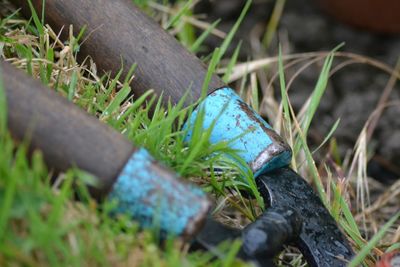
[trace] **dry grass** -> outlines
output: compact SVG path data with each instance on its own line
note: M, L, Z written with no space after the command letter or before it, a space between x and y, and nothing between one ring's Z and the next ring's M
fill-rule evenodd
M335 52L337 62L328 75L333 75L337 70L352 64L368 64L392 75L383 94L381 100L360 134L351 155L340 164L334 161L334 146L326 149L325 157L316 159L316 167L318 178L326 194L326 202L334 211L337 200L331 182L340 190L340 195L348 202L354 218L362 233L361 241L352 240L355 247L360 250L360 243L365 243L381 229L400 209L400 180L387 187L366 176L366 168L369 160L368 145L377 121L385 107L399 103L387 103L387 96L392 89L395 81L400 78L399 70L366 56L340 52ZM32 65L32 76L40 79L39 62L52 67L48 82L49 87L67 87L76 78L76 88L72 93L67 90L59 92L86 109L91 114L98 115L93 105L88 105L88 99L83 96L87 87L97 87L99 92L110 92L106 101L111 102L115 94L123 85L123 81L114 81L110 78L104 79L103 73L98 73L96 66L89 57L82 63L77 62L74 47L69 45L77 43L71 28L63 30L71 33L68 40L59 40L59 34L46 25L45 29L44 44L39 44L39 38L25 29L26 21L22 19L9 19L2 25L1 34L11 42L1 42L3 58L19 68L27 69L28 65ZM282 114L283 106L274 94L273 84L278 75L277 64L280 57L266 57L243 63L236 63L228 80L240 90L244 98L264 115L271 119L275 129L285 135L291 145L295 147L299 137L306 132L301 126L305 119L311 103L311 97L297 114L292 110L290 125ZM243 227L249 220L242 214L231 207L235 205L240 208L243 203L250 204L247 200L243 201L235 192L216 199L221 221L237 227ZM286 89L290 89L293 82L304 70L313 64L318 64L327 56L328 52L283 55L284 69L295 69L293 76L288 78ZM390 227L385 235L373 249L365 263L372 267L377 256L382 255L388 247L400 244L400 219ZM104 240L105 253L109 254L109 263L125 266L137 266L143 263L142 257L148 253L161 253L155 246L143 248L137 247L130 253L127 262L120 263L113 251L115 242L108 243ZM66 221L89 216L95 225L98 219L86 205L74 204L66 215ZM299 172L305 177L313 177L311 169L307 164L306 153L300 149L293 162ZM155 10L155 17L164 25L168 17L175 13L174 9L151 2L147 7ZM293 248L288 248L281 254L282 264L303 265L301 255ZM198 18L184 16L183 20L201 29L207 29L210 25ZM18 44L31 46L32 59L28 60L17 49ZM54 49L54 59L50 60L40 51L43 45ZM2 0L0 8L3 17L15 9ZM263 93L260 102L255 101L255 87ZM68 234L69 242L73 245L75 234L84 235L88 233L83 232ZM223 38L227 35L214 28L210 33ZM26 264L31 266L40 265L40 254L35 262L30 262L28 258ZM123 113L130 104L120 106L119 113ZM228 69L220 67L219 73L224 74ZM261 70L267 66L271 69L268 73ZM198 182L207 183L207 177ZM317 187L315 180L308 181ZM122 234L119 238L127 238ZM114 88L108 89L114 83ZM251 42L260 42L258 39Z

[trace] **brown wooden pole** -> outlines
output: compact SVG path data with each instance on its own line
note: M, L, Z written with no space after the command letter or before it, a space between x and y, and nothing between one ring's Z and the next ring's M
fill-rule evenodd
M120 134L80 109L72 103L61 97L55 92L46 88L40 82L31 78L8 63L0 62L1 72L5 89L8 109L8 127L14 138L21 141L28 139L32 149L40 149L48 166L58 172L65 171L69 168L76 166L98 177L101 182L100 187L90 189L96 198L104 195L110 190L116 178L134 150L133 145Z
M173 103L177 103L190 88L188 103L195 101L201 96L201 88L207 71L204 65L200 60L190 53L154 21L140 11L133 5L131 0L121 0L117 1L105 0L76 0L72 1L62 0L45 0L45 21L57 31L72 24L76 34L86 25L86 36L90 39L82 44L80 54L84 56L90 55L100 70L109 71L115 74L124 66L123 75L127 75L130 67L136 63L137 67L132 86L137 96L149 89L154 89L157 94L164 92L166 104L169 97ZM14 0L18 7L23 7L23 12L28 18L32 15L26 0ZM213 76L209 86L209 92L225 85L217 76ZM42 6L42 0L31 0L38 14L41 14ZM64 28L64 34L68 31Z
M135 7L130 0L45 0L45 20L56 30L73 24L76 31L86 26L87 40L82 44L80 53L84 56L91 55L100 69L116 73L121 67L121 60L125 68L125 76L131 65L137 63L136 77L133 81L133 90L136 95L140 95L148 89L152 88L159 94L164 93L164 107L169 99L175 104L187 93L187 89L191 88L186 104L192 103L200 98L203 83L207 72L205 67L195 56L191 54L155 22ZM264 171L288 165L291 157L290 147L275 133L271 130L269 125L236 94L232 89L225 87L223 82L216 76L212 76L208 89L208 95L201 104L207 108L202 128L210 128L216 118L218 123L214 126L210 139L213 143L229 140L235 140L229 147L241 152L239 154L257 176ZM15 0L23 9L26 16L31 16L31 12L26 4L28 0ZM42 0L31 0L38 14L42 13ZM186 125L189 129L193 127L197 113L196 109Z
M209 202L204 192L200 189L179 179L176 174L156 162L145 149L137 149L119 133L106 125L102 123L56 93L7 63L0 61L0 71L5 90L7 107L7 120L9 129L14 138L18 140L28 140L31 150L40 149L48 166L53 170L61 172L75 166L96 176L100 182L98 186L89 188L92 195L99 200L107 196L117 200L118 205L115 212L120 212L130 215L135 218L144 226L149 226L156 216L161 216L160 232L183 236L187 238L192 237L201 227L209 209Z

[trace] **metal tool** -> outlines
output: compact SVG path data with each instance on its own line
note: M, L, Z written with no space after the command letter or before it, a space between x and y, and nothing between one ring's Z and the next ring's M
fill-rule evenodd
M161 231L174 235L192 236L196 233L206 217L210 204L205 194L201 189L177 179L177 175L156 162L144 148L134 148L131 143L120 134L68 101L5 62L1 62L1 72L5 89L8 109L8 127L13 137L20 141L28 139L31 150L38 149L42 151L46 163L54 172L61 172L73 167L78 167L98 177L98 184L89 188L92 195L98 200L115 199L119 202L114 212L124 212L139 220L143 226L152 226L156 218L160 218L158 227Z
M222 240L221 236L235 235L243 239L243 245L239 253L240 257L255 259L259 261L271 259L281 250L283 244L291 244L299 248L309 265L318 267L345 266L354 255L350 245L338 228L335 222L319 198L310 188L306 181L289 168L281 168L259 176L256 180L259 191L266 201L266 211L254 222L248 225L243 231L225 233L224 229L218 230L217 226L207 229L207 224L212 226L212 222L206 223L205 230L198 234L195 242L209 250L210 243L214 245L217 241L209 237Z
M296 213L298 217L289 217L289 221L292 225L296 225L293 221L300 220L302 223L301 229L292 236L289 241L300 249L300 250L310 266L326 267L331 266L346 266L349 261L354 255L352 248L337 226L334 220L319 198L310 187L307 182L290 168L282 168L260 175L256 180L258 187L262 196L268 201L267 205L275 209L279 208L284 211L292 211Z
M120 134L83 111L56 93L12 66L6 62L0 61L0 77L5 89L7 110L7 119L8 127L15 140L20 141L28 139L30 151L38 149L42 152L47 165L52 171L61 172L73 167L78 167L96 176L98 184L89 188L90 193L98 200L117 200L117 205L112 212L128 214L139 221L142 227L157 227L164 238L168 235L180 236L184 239L206 246L208 250L219 256L218 246L221 242L241 238L241 231L227 227L213 220L208 214L210 204L205 194L201 189L181 180L172 172L154 160L145 149L133 147L131 143ZM271 257L255 257L242 250L239 256L245 260L253 262L256 266L274 266ZM243 241L251 246L252 240Z
M258 240L261 245L251 246L243 245L243 252L252 255L263 255L271 244L280 248L283 242L291 241L297 244L310 264L314 266L344 266L346 261L352 257L353 253L349 244L326 209L308 184L298 175L286 168L273 171L289 164L291 155L290 149L287 145L256 112L247 105L217 77L213 76L209 84L208 95L199 105L185 126L189 129L199 109L206 108L205 128L216 121L210 141L215 142L223 140L228 141L240 136L232 145L232 148L239 149L243 158L258 178L256 180L263 197L284 224L280 235L278 231L269 238ZM66 25L73 24L76 31L85 26L90 36L81 46L81 56L91 55L99 69L117 73L121 67L119 63L121 58L125 67L138 63L137 77L133 81L133 87L139 95L150 88L167 96L163 101L171 100L173 104L178 102L190 88L190 97L187 103L197 100L201 97L201 90L206 71L202 63L179 44L153 21L134 7L129 0L97 0L96 6L89 0L64 1L58 0L46 0L45 19L56 31ZM248 227L244 232L243 240L250 240L253 233L267 233L273 219L267 215ZM24 0L16 0L24 9L25 14L31 15ZM42 10L41 0L32 0L36 11ZM297 210L308 211L307 216L303 214L295 215ZM298 220L302 221L298 236L296 224ZM277 245L270 241L279 235ZM288 183L293 183L294 187L290 188ZM282 190L278 188L285 185Z
M51 25L56 32L68 25L73 24L76 35L83 26L90 37L80 45L80 56L85 57L89 55L93 58L99 70L110 71L114 74L118 73L123 66L122 77L128 74L130 66L137 64L135 77L132 81L132 87L135 91L134 95L139 96L149 89L153 89L158 94L164 93L163 103L166 107L169 100L174 104L178 103L189 91L185 104L190 104L200 99L202 95L201 89L207 71L202 62L183 47L170 35L166 32L153 20L134 7L131 0L97 0L96 5L90 0L63 1L59 0L45 0L45 21ZM254 173L260 173L265 170L289 165L291 157L291 150L285 143L260 116L246 104L216 76L212 76L211 80L208 86L208 95L201 104L208 109L204 124L205 129L221 113L211 135L211 142L227 141L241 134L241 138L230 144L232 148L239 150L242 157L248 164ZM24 14L29 17L32 13L26 0L15 0L14 2L23 8ZM38 14L41 14L43 0L31 0ZM225 105L230 113L220 112ZM215 101L219 102L220 106L212 108ZM191 120L196 120L194 115L186 126L190 127ZM64 37L68 34L64 29Z

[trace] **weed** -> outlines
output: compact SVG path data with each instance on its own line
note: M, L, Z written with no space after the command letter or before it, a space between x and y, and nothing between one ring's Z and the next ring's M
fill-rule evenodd
M184 141L185 131L181 129L186 117L190 115L197 103L183 108L184 98L176 105L161 106L161 97L156 97L151 90L133 100L130 82L134 78L136 66L124 66L130 69L130 75L121 82L121 72L112 77L108 74L99 73L89 57L79 64L76 59L84 29L75 38L72 27L62 29L69 32L67 40L63 40L34 12L31 21L22 20L15 11L0 21L2 57L41 81L91 114L123 134L136 145L146 147L154 157L207 191L217 204L213 214L221 221L241 228L262 211L262 203L253 182L251 172L237 167L231 158L237 158L237 151L230 150L227 143L209 144L208 139L211 129L201 131L201 115L190 143ZM224 38L221 47L202 59L209 65L208 74L203 87L203 98L212 73L221 73L225 82L239 81L240 93L259 113L267 113L275 129L281 132L295 151L292 167L311 179L321 198L359 252L350 265L371 264L386 250L398 248L399 237L398 214L379 222L381 228L368 242L359 225L366 224L366 218L383 206L399 208L391 203L398 198L400 183L394 184L387 193L359 213L352 208L352 178L366 175L348 169L337 154L337 147L331 138L340 121L334 123L320 145L312 150L307 142L307 134L329 79L340 65L334 66L333 61L342 57L349 58L356 62L366 62L399 78L399 72L375 60L358 55L338 51L285 55L254 60L246 63L238 63L240 43L226 65L221 62L251 2L246 4L236 24L228 34L217 30L219 21L209 24L193 16L192 8L196 1L176 1L174 6L162 5L151 1L135 0L140 7L155 18L193 52L204 51L202 46L209 34ZM15 144L6 129L6 105L4 91L0 88L0 265L61 266L238 266L235 257L240 243L222 244L223 256L218 257L206 252L190 252L178 241L168 242L162 250L151 232L138 231L138 226L125 216L110 217L109 212L115 203L96 203L89 195L85 186L94 179L88 173L73 169L59 176L54 186L49 185L53 174L46 169L40 152L35 152L29 160L26 143ZM325 58L325 62L314 91L302 109L296 113L291 106L289 92L293 79L309 66ZM277 63L279 68L269 85L260 92L256 70ZM278 262L301 266L303 257L289 247L279 258ZM366 167L365 139L356 146L354 159L360 160L359 171ZM330 144L329 160L315 162L313 156L325 144ZM281 104L271 93L272 82L278 76L280 82ZM270 22L264 41L265 46L269 45L277 24L276 20ZM305 63L287 83L284 70L300 63ZM277 1L277 17L282 12L285 1ZM389 243L384 240L387 232L395 234ZM193 33L196 27L203 31L197 38ZM244 191L256 198L243 197Z

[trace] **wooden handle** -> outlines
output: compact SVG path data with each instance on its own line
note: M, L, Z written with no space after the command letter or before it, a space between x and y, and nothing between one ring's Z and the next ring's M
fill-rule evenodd
M82 44L80 54L81 56L91 55L100 70L110 71L115 75L121 68L121 62L125 68L123 74L127 75L129 68L136 63L137 68L133 82L133 88L139 96L149 89L154 89L157 94L164 92L165 97L164 103L170 98L173 103L177 103L190 87L189 99L185 102L190 103L200 98L203 81L206 75L206 68L200 60L190 53L148 16L144 14L133 5L131 0L96 0L94 4L93 0L76 0L72 1L60 0L45 0L45 19L57 32L63 26L67 27L72 24L76 35L80 29L87 25L86 35L88 39ZM225 85L218 77L213 76L209 86L209 92ZM26 0L15 0L17 4L23 7L23 12L28 17L32 15ZM42 6L42 0L31 0L37 13L41 14ZM64 28L64 34L68 31Z
M201 96L201 90L206 71L201 62L154 22L131 4L131 0L96 0L94 5L92 0L77 0L73 1L59 0L46 0L45 12L47 21L57 30L62 26L74 25L76 30L87 25L88 38L82 45L81 54L85 56L90 55L101 68L115 72L119 70L121 57L127 70L134 63L138 64L137 76L134 80L133 88L136 94L141 94L147 89L152 88L170 98L174 104L181 100L188 87L192 88L191 93L192 97L185 102L189 104ZM255 111L250 108L232 89L226 88L218 77L213 76L208 89L208 95L202 103L207 110L203 123L204 130L214 124L210 139L212 143L229 140L236 140L230 144L230 148L240 151L239 155L249 166L256 176L266 171L289 165L291 158L291 152L290 148ZM38 14L41 14L41 6L42 0L32 0ZM189 128L193 127L197 114L195 110L186 126ZM30 12L25 3L25 12L28 17ZM21 4L28 0L17 0ZM164 98L164 105L168 99Z
M133 145L120 134L88 114L50 89L44 87L40 82L33 79L9 64L4 62L0 62L1 72L6 95L8 109L8 127L14 138L21 140L28 138L32 150L39 148L43 153L47 165L59 172L75 166L96 175L101 181L100 187L90 189L94 197L99 198L105 195L110 189L121 170L134 150Z

